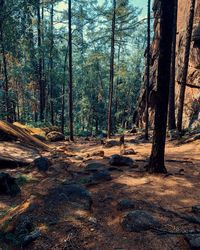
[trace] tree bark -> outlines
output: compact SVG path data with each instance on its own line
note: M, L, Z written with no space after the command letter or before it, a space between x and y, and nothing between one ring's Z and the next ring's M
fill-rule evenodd
M54 1L52 0L51 3L50 20L51 34L50 41L51 46L50 49L50 69L50 89L49 87L50 93L50 112L51 124L54 125L54 99L53 101L54 96L53 77L53 56L54 38L54 33L53 35L54 29L53 23L54 19Z
M168 128L169 130L173 130L176 129L175 109L175 82L176 66L176 44L177 26L177 18L178 4L178 0L175 0L174 12L173 27L173 38L172 47L171 58L172 56L171 63L171 74L169 92L169 105L168 124Z
M195 6L196 0L190 0L190 4L189 19L187 26L186 37L185 52L184 56L184 60L183 65L184 65L183 70L182 80L181 82L179 100L178 108L177 127L179 132L182 133L182 128L183 114L184 106L185 94L187 79L189 62L190 52L191 41L192 35L193 25Z
M111 137L112 129L112 109L113 97L113 93L114 75L114 64L115 46L115 33L116 15L116 0L113 0L113 9L112 26L111 44L110 67L110 77L109 94L109 99L108 116L108 120L107 137L109 138Z
M147 15L147 19L148 23L147 28L147 61L146 78L147 76L146 83L146 102L145 125L145 139L148 140L149 138L149 131L148 133L149 127L149 95L150 77L150 46L151 32L150 34L151 17L150 12L151 0L148 0Z
M72 18L71 7L71 0L68 0L68 36L69 36L68 39L69 57L69 122L70 140L73 141L74 141L73 128L73 76L72 53L72 23L71 16Z
M41 46L41 21L40 4L40 0L38 0L37 5L37 22L38 40L38 79L40 102L40 121L43 121L44 119L44 96L43 89L42 72L42 65Z
M160 14L160 29L159 50L160 52L158 58L158 64L157 87L157 95L155 107L155 118L154 122L155 126L153 139L152 150L149 163L147 168L150 173L166 173L167 171L164 164L165 146L166 134L168 105L169 89L170 76L171 58L172 39L173 33L173 16L174 4L175 0L160 0L161 5Z

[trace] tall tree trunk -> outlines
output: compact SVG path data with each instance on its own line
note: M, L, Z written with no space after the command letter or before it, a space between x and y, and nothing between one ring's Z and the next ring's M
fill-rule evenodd
M64 77L62 87L62 107L61 122L61 129L62 133L64 133L65 121L65 95L66 91L65 82L65 78L67 65L68 49L67 49L64 62Z
M173 40L172 44L171 61L171 75L170 79L169 98L169 105L168 124L168 129L171 130L176 129L175 109L175 85L176 79L175 81L176 67L176 45L177 27L177 18L178 4L178 0L175 0L173 24Z
M147 18L148 22L147 29L147 60L146 77L146 107L145 112L146 110L145 117L145 139L148 140L149 138L149 104L149 95L150 77L150 42L151 36L150 30L151 20L151 0L148 0L147 13Z
M71 19L72 14L71 11L71 0L68 0L68 37L69 35L68 39L69 57L69 122L70 140L73 141L74 141L73 128L73 76L72 53L72 29L71 24L72 26Z
M4 91L5 101L5 105L6 117L7 121L10 121L10 116L9 112L10 114L9 105L9 99L8 90L9 92L8 85L8 80L7 63L5 51L4 42L3 30L2 23L0 23L0 37L2 53L4 74Z
M108 120L107 137L109 138L111 137L112 129L112 109L113 97L113 93L114 75L114 64L115 46L115 33L116 15L116 0L113 0L113 9L112 26L111 44L110 67L110 77L109 94L109 99L108 116Z
M154 124L155 124L153 140L152 150L148 167L148 171L151 173L167 173L164 162L165 148L166 133L167 121L168 102L169 92L170 73L171 61L171 53L173 30L173 16L174 4L175 0L160 0L161 5L160 14L160 32L159 49L158 64L157 87L157 95L155 109L155 119Z
M37 7L37 22L38 40L38 83L39 87L40 105L40 121L43 121L44 119L44 96L43 89L42 72L42 62L41 49L42 51L41 44L41 21L40 4L40 0L38 0Z
M54 92L53 73L53 57L54 39L54 28L53 24L54 18L54 1L52 0L51 3L50 20L50 27L51 31L49 32L51 33L50 38L50 56L49 68L50 72L50 89L49 87L50 93L50 110L51 124L54 125L54 99L53 101L54 96Z
M45 117L46 101L46 83L45 66L45 52L43 48L42 53L42 86L43 90L42 88L43 94L43 114L44 112L43 116ZM44 0L42 0L42 4L41 17L41 40L43 47L44 45Z
M179 101L178 108L177 127L179 132L181 133L182 131L182 125L183 115L184 103L186 86L187 82L188 68L189 64L190 50L192 34L193 27L194 13L196 0L190 0L190 5L189 20L187 25L186 38L185 50L184 59L183 65L184 65L183 69L182 78L180 89Z

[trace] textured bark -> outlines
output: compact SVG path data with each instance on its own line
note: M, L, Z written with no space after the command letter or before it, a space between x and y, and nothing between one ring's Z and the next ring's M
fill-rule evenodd
M40 121L43 121L44 119L44 92L42 76L42 64L41 47L42 43L41 42L41 21L40 0L38 0L37 5L37 22L38 40L38 79L40 102Z
M53 55L54 39L54 33L53 35L54 29L53 25L54 17L54 3L52 0L51 5L50 18L51 26L50 24L51 30L51 38L50 45L51 43L50 52L50 112L51 122L53 126L54 124L54 103L53 99L54 97L53 92L54 94L54 90L53 85L54 87L53 78Z
M110 77L109 94L109 98L108 115L108 120L107 137L109 138L111 137L112 129L112 111L113 97L113 93L114 75L114 63L115 45L115 33L116 15L116 0L113 0L113 10L112 25L111 42L111 46L110 63Z
M171 53L173 30L173 16L174 4L175 0L160 0L161 7L160 14L160 26L159 49L158 65L157 86L156 98L155 111L155 117L154 124L155 124L153 140L152 150L148 167L148 171L151 173L167 173L164 162L165 146L166 134L168 106L169 89L170 75L171 57Z
M181 85L180 90L179 101L178 108L177 127L179 132L181 133L182 131L183 112L184 107L184 103L186 87L188 72L189 61L190 53L191 42L193 26L194 17L194 13L196 0L190 0L190 10L189 19L187 27L186 36L185 52L184 59L184 65L183 69Z
M178 0L176 0L175 3L174 10L173 35L172 49L172 53L171 58L172 56L171 67L171 76L170 80L169 97L169 109L168 122L168 126L169 130L177 129L176 128L175 109L175 86L176 82L175 78L176 70L176 45L177 27L177 16L178 4Z
M69 57L69 122L70 140L73 141L74 141L73 126L73 76L72 53L72 37L71 16L72 16L71 11L71 0L68 0L68 21L69 29L68 33L69 37L68 39Z
M150 77L150 39L151 39L150 35L151 35L150 31L151 19L150 12L151 0L148 0L147 13L147 19L148 23L147 28L147 65L146 72L147 76L146 85L146 106L145 123L145 139L148 140L149 138L148 130L149 126L149 95Z

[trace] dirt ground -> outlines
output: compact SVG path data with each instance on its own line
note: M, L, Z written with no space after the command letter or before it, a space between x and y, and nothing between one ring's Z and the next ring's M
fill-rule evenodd
M0 196L0 225L7 224L8 231L12 231L13 223L18 217L24 214L32 219L36 227L43 235L23 249L56 249L127 250L148 249L159 250L178 249L185 250L190 248L184 236L184 232L200 230L200 224L191 222L179 215L193 215L191 208L195 205L200 205L200 140L186 144L178 145L176 141L167 143L166 152L166 165L169 175L151 175L143 171L150 153L151 144L138 141L132 136L126 136L126 148L133 148L137 154L128 156L136 161L138 168L134 168L122 166L111 170L112 180L100 182L94 185L88 185L84 182L89 174L84 170L88 163L104 163L107 169L110 169L109 157L114 154L119 154L119 146L105 148L99 141L92 139L88 141L79 138L75 143L63 142L51 144L56 148L51 152L42 152L41 154L51 159L52 165L46 173L39 172L33 167L2 170L16 177L22 176L27 180L21 187L21 194L15 198ZM118 202L123 199L128 199L134 201L138 209L149 211L159 220L161 227L139 233L127 232L122 228L121 223L123 217L129 210L121 211L117 209ZM64 203L57 204L53 201L55 197L50 195L50 191L60 185L63 181L74 182L84 187L91 192L93 203L91 211L86 211L68 206ZM16 246L0 241L0 249L21 249ZM92 153L103 149L104 157L88 156Z

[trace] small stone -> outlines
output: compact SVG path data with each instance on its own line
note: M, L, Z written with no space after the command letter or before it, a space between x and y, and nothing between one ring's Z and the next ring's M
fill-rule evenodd
M47 158L43 157L40 157L34 160L34 165L39 171L43 171L44 172L48 170L50 166L50 162Z
M155 228L158 228L159 224L150 213L143 210L137 210L129 212L125 215L122 221L122 226L124 229L125 230L131 232L140 232L148 230Z

